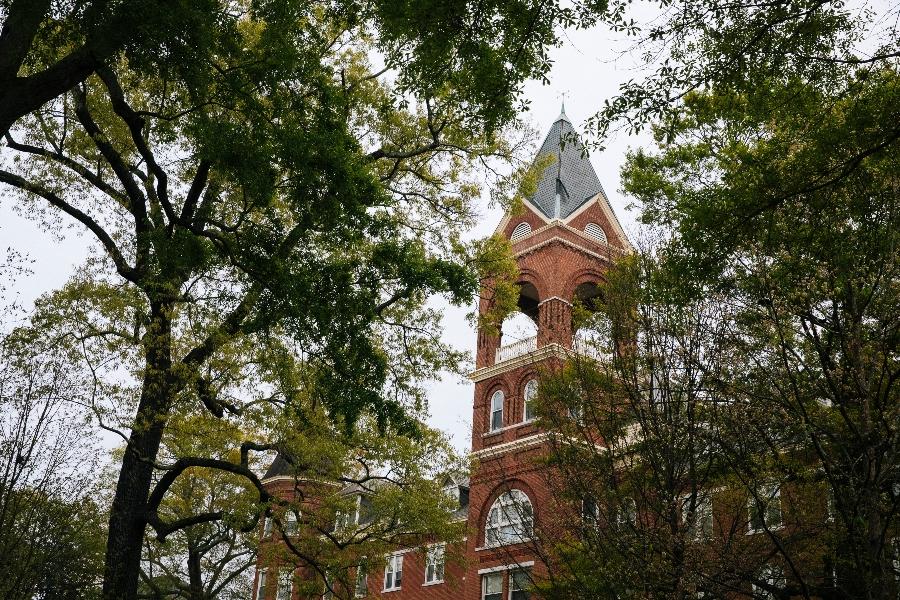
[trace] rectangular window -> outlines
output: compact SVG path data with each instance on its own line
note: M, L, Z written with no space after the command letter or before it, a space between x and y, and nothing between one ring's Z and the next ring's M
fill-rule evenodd
M297 531L298 524L297 517L296 513L292 510L288 510L285 514L283 525L284 534L288 536L292 536L296 535Z
M402 569L403 555L397 554L389 557L385 567L384 584L384 591L400 589L402 581Z
M264 569L259 572L257 586L257 591L256 600L264 600L265 596L267 581L267 571L268 570Z
M360 598L367 596L368 592L367 574L365 565L361 564L357 569L355 587L355 597Z
M637 522L637 513L635 500L631 498L623 498L617 509L616 516L616 521L618 526L632 528L636 526Z
M682 517L688 539L692 539L696 541L708 540L712 537L713 529L713 520L712 501L709 495L699 491L694 501L693 511L691 505L691 496L684 497L682 501Z
M750 532L758 532L780 528L782 524L782 517L780 493L780 488L776 485L768 485L759 488L755 497L751 496L748 502L748 524Z
M537 394L537 380L531 380L525 385L524 396L524 421L531 421L536 418L535 401Z
M530 596L529 590L531 583L531 574L529 569L517 569L510 572L510 578L509 582L510 588L509 600L529 600Z
M582 501L582 518L585 523L591 524L596 523L599 517L599 508L595 499L591 496L585 496Z
M491 402L491 431L502 429L503 421L503 406L504 396L501 391L498 391L493 394Z
M273 529L273 523L271 517L265 517L264 522L264 527L263 536L268 538L271 534Z
M281 569L278 574L278 585L277 589L276 600L291 600L292 590L292 571L289 569Z
M361 495L355 495L352 501L354 505L349 510L343 511L345 510L338 511L336 519L336 531L341 532L350 530L359 524L361 511L361 503L362 499Z
M322 598L324 600L333 600L334 596L334 579L330 572L326 571L324 575L323 591Z
M503 577L502 573L490 573L482 576L482 600L501 600L502 596L502 585Z
M445 546L441 544L429 547L426 556L425 583L437 583L444 581L445 550Z

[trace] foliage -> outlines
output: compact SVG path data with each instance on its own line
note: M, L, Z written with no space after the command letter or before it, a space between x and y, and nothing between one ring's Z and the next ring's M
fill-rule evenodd
M376 431L422 438L423 380L443 368L458 369L461 356L436 340L437 314L424 303L438 293L457 303L467 302L485 280L508 287L506 248L495 240L465 245L460 234L471 221L482 173L502 173L503 163L515 165L526 140L514 118L522 80L547 73L546 47L556 43L555 24L575 19L576 13L551 1L317 3L271 1L182 3L162 8L154 2L3 2L0 46L17 48L0 65L0 80L14 82L24 105L4 106L3 127L19 119L6 136L0 180L13 191L17 209L61 235L72 222L91 233L100 251L62 288L40 299L30 326L17 334L41 349L62 343L86 383L80 389L98 424L126 442L110 514L104 597L134 597L146 524L150 524L161 542L181 529L221 520L221 510L200 511L191 518L166 512L165 497L183 474L211 468L245 478L263 504L271 500L251 467L256 452L287 449L272 423L298 397L353 439L360 418ZM172 424L205 411L234 430L242 442L188 456L160 452ZM41 98L22 89L51 73L63 75Z
M0 587L3 598L28 600L35 597L58 599L99 597L98 581L102 571L105 512L99 507L90 471L96 467L95 440L86 426L84 410L79 406L82 399L70 392L74 384L63 354L52 352L40 352L19 343L14 336L0 336L0 570L4 575Z
M610 449L567 447L558 453L562 465L591 451L606 458L589 469L607 488L595 487L599 506L616 506L625 495L637 502L636 535L601 546L617 528L573 534L573 546L559 550L572 566L556 592L583 594L577 583L587 580L601 594L636 589L618 575L643 572L639 594L679 598L699 590L714 597L752 590L757 597L888 598L895 596L900 468L898 318L898 217L897 64L882 54L872 66L861 60L780 68L782 56L765 57L735 80L715 78L669 107L655 123L656 152L633 152L624 170L624 189L642 205L645 223L657 228L662 240L648 258L640 258L640 278L613 278L607 291L615 352L604 388L579 395L587 408L595 404L606 418L596 425ZM710 493L715 511L711 537L697 548L687 536L695 510L683 506L685 496L693 503ZM755 512L777 511L779 523L752 532ZM695 395L675 397L686 422L670 416L672 384ZM815 29L808 43L825 47L834 40ZM629 439L633 454L616 455L617 440ZM568 376L583 385L597 378L589 374ZM623 311L620 298L628 299L633 309ZM648 503L643 483L655 491ZM602 429L610 421L625 429Z

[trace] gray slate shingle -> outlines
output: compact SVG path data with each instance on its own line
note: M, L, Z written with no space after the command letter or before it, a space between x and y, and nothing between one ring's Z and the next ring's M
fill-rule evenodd
M576 135L572 125L563 110L549 131L538 153L538 158L548 154L554 155L557 159L545 169L540 178L536 192L529 200L550 219L556 218L556 193L560 192L559 218L565 219L592 197L599 193L605 194L595 171L588 158L583 145Z

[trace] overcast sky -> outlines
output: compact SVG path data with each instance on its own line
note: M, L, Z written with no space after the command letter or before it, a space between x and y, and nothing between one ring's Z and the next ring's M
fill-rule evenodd
M563 93L565 93L566 112L576 128L602 105L604 100L614 95L620 82L635 76L634 61L627 55L619 57L619 51L625 47L624 42L615 43L608 32L602 30L568 31L563 46L550 52L554 63L548 86L532 82L525 87L532 108L526 118L539 131L541 140L559 113ZM24 306L29 307L41 293L61 286L75 267L84 261L90 240L73 224L59 237L44 232L32 222L12 212L8 189L0 187L0 264L8 247L24 253L32 260L32 274L17 281L12 291ZM473 384L447 376L443 381L432 383L430 397L431 424L450 434L459 450L468 450L470 443ZM607 150L590 158L619 218L629 236L635 232L635 213L625 209L629 201L619 193L619 171L627 149L646 141L621 135L606 142ZM458 348L474 352L476 334L464 317L473 307L462 309L447 306L445 321L445 339ZM480 206L480 223L471 233L472 237L489 235L503 217L498 208Z

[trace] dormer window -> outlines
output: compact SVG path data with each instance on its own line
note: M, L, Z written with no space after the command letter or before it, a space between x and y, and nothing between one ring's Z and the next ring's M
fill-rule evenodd
M511 242L515 243L524 238L528 236L532 231L531 225L526 222L522 222L517 225L514 229L511 235Z
M354 527L359 524L361 502L362 498L360 494L354 497L354 504L352 509L348 511L338 511L336 521L336 531L345 531Z
M591 222L586 225L584 230L586 235L591 238L599 242L606 243L608 242L607 236L604 230L596 223Z

